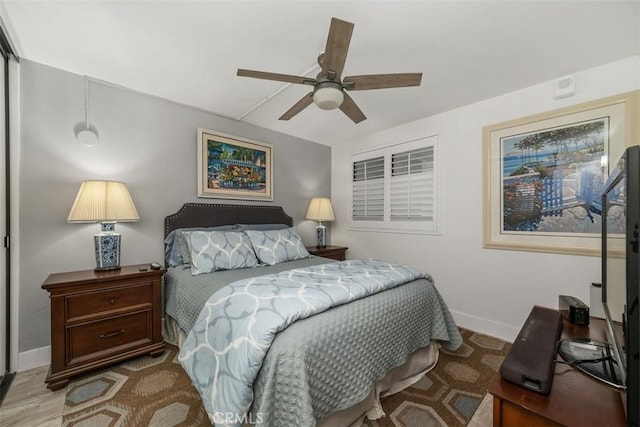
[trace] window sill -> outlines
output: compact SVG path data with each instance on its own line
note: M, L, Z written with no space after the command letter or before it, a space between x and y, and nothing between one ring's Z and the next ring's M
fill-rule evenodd
M386 228L364 227L360 227L350 226L346 229L349 231L362 232L377 232L381 233L402 234L411 234L428 235L439 236L443 234L438 230L427 230L405 229Z

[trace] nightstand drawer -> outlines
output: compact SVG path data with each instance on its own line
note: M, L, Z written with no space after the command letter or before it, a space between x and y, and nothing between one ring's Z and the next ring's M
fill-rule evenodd
M314 247L315 246L306 247L310 254L326 258L334 259L338 261L344 261L346 258L346 252L349 248L342 246L332 246L330 245L322 248Z
M128 348L150 343L151 331L151 311L144 311L123 316L111 318L86 324L70 327L68 331L69 347L67 364L80 363L90 357L99 356L103 357L110 352L116 353Z
M144 284L126 287L66 296L66 312L68 322L88 317L99 317L102 313L131 308L142 308L145 306L151 306L152 296L152 282Z

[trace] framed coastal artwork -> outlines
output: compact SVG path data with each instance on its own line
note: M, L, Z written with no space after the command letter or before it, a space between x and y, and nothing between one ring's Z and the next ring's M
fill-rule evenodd
M273 201L272 150L271 145L214 131L198 128L197 145L197 153L198 197L269 201Z
M491 248L599 256L601 241L601 193L609 172L609 166L613 167L631 140L638 136L632 116L637 109L637 92L608 98L490 126L483 128L483 183L484 247Z

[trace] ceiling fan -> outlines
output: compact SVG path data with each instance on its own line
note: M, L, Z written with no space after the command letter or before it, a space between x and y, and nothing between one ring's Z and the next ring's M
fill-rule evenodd
M307 77L241 69L236 70L238 76L279 81L289 83L309 85L314 86L313 91L307 94L279 118L279 120L289 120L313 102L321 109L330 110L339 107L353 122L358 123L367 118L353 100L345 91L365 90L417 86L421 83L422 73L375 74L371 75L348 76L341 80L341 77L345 63L353 30L354 24L336 18L332 18L325 51L319 55L318 60L321 70L315 79Z

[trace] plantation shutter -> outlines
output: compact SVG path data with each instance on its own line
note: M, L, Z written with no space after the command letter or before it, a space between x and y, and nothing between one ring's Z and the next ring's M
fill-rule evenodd
M350 164L352 169L351 206L351 217L349 227L355 230L407 233L434 234L439 233L439 221L438 136L434 135L405 142L359 152L351 154Z
M434 217L434 146L429 146L391 155L390 207L390 221L433 221Z
M353 162L352 189L352 220L359 221L384 221L384 156Z

